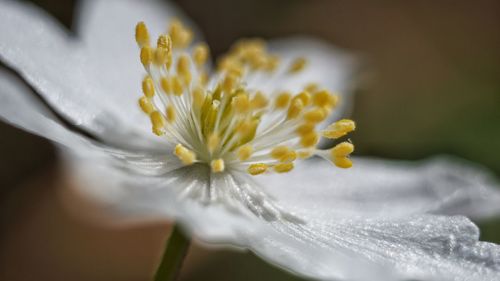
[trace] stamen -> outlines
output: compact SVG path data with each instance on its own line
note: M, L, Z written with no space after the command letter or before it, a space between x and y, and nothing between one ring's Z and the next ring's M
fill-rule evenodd
M299 57L293 61L289 69L289 73L297 73L301 71L306 67L307 61L305 58L301 57Z
M222 159L215 159L217 160L212 160L211 165L212 170L214 173L223 172L225 168L224 160Z
M243 145L245 146L241 146L238 151L238 158L242 161L249 159L251 157L253 150L252 146L250 145Z
M147 46L143 46L141 49L140 56L141 63L146 67L147 67L152 63L153 59L153 51L151 47Z
M276 172L281 173L285 173L290 171L294 168L294 164L292 163L282 163L278 164L273 167Z
M355 122L346 119L335 122L319 133L316 127L327 118L337 105L338 97L315 83L305 83L302 92L262 92L267 82L258 80L267 77L273 80L284 81L293 78L288 76L303 71L307 64L307 59L299 57L283 68L279 57L268 52L265 42L260 39L241 40L232 46L230 52L218 61L216 74L209 79L206 65L210 57L208 46L204 43L191 46L193 32L175 19L169 26L168 33L159 35L155 46L151 46L150 35L144 22L137 23L135 35L140 51L140 59L147 73L142 82L142 95L138 101L140 108L150 119L153 133L165 137L170 144L176 146L173 152L185 166L197 163L209 166L212 173L246 170L251 176L268 172L285 173L294 169L295 161L318 155L332 162L338 167L347 168L353 166L349 157L355 147L349 142L343 142L328 150L318 150L317 146L321 136L335 140L355 130ZM257 85L264 85L260 90Z
M343 119L341 120L336 122L328 126L326 130L322 131L322 136L327 138L334 139L340 138L350 132L354 131L355 129L355 122L351 120L347 119Z
M150 114L154 111L154 107L153 106L147 97L144 96L139 99L139 105L142 111L147 114L149 115Z
M157 135L162 135L165 133L164 130L164 126L165 124L164 119L160 112L158 111L153 111L150 115L151 123L152 121L153 132Z
M176 115L175 108L173 106L169 105L166 109L166 118L169 123L173 123L175 121Z
M140 46L138 47L149 46L150 44L150 40L149 33L146 26L144 22L139 22L136 26L135 36L137 44Z
M175 148L174 153L181 161L182 163L186 165L190 165L194 163L196 159L196 154L192 151L186 148L181 144L177 144Z
M248 168L248 173L252 175L258 175L263 173L267 171L268 167L266 164L260 163L256 163L258 164L251 164Z
M275 107L278 109L283 109L287 107L291 98L291 94L287 92L283 92L277 96L275 103Z
M154 95L155 94L154 83L151 77L149 75L145 77L142 83L142 89L145 96L149 98L152 98Z

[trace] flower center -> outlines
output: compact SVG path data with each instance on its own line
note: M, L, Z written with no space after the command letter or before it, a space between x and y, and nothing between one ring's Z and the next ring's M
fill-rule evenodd
M151 46L149 33L145 24L141 22L136 25L136 40L140 49L140 59L147 73L142 83L143 96L138 100L142 111L150 117L153 133L166 138L175 148L173 152L185 166L200 162L210 165L212 172L220 172L231 169L244 171L254 176L267 172L285 173L293 170L296 159L303 159L316 155L322 156L343 169L353 166L349 156L354 150L354 145L347 141L342 142L329 150L321 150L316 147L321 137L335 139L341 138L355 129L355 122L346 119L335 122L322 131L317 131L317 125L326 120L338 103L338 97L312 83L307 84L299 93L272 90L264 92L266 83L277 83L284 78L300 74L307 66L307 59L299 57L284 66L280 61L280 57L269 53L264 42L258 39L243 40L234 45L228 54L219 60L216 71L210 76L208 70L209 49L205 43L191 44L193 32L175 19L169 26L168 33L158 36L156 47Z

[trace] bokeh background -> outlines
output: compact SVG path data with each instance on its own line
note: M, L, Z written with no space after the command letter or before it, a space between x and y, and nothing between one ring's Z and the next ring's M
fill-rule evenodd
M239 37L257 36L271 39L276 37L302 34L316 36L355 53L363 60L359 71L354 116L359 128L352 137L356 144L357 154L396 159L420 159L437 154L451 154L485 165L500 176L500 2L483 0L397 1L215 0L211 1L177 0L177 4L199 25L215 55L226 50ZM170 228L168 223L152 223L125 228L118 228L92 222L73 215L62 205L60 194L62 176L55 150L49 142L0 122L0 280L148 280L157 263ZM191 248L180 280L300 280L266 263L249 253L207 248L196 244ZM33 0L71 29L76 1ZM500 219L480 224L483 240L500 242Z

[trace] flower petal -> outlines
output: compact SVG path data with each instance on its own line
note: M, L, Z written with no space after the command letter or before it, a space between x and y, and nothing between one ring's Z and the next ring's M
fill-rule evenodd
M139 111L136 101L131 101L126 108L117 106L116 102L111 98L109 93L114 93L113 89L108 88L99 78L99 74L92 66L92 62L82 50L76 39L70 37L68 32L48 15L40 9L32 5L8 1L0 1L0 33L2 37L0 44L0 60L15 70L40 94L43 99L63 117L71 123L109 143L114 143L121 146L148 146L159 147L158 140L147 139L151 135L146 117L142 116L138 118Z
M451 158L440 157L415 163L400 161L394 161L360 158L354 158L354 168L343 170L331 166L328 162L317 159L312 159L297 165L297 168L286 176L274 175L255 177L266 189L273 196L289 203L289 208L307 208L328 210L333 206L337 211L349 216L354 215L390 217L402 217L410 214L428 212L443 214L464 215L479 219L500 214L500 189L490 173L482 168Z
M79 166L77 172L88 171L84 178L88 186L96 185L93 189L100 190L109 201L107 207L124 215L132 211L135 216L149 217L153 214L175 219L194 235L207 243L222 245L231 245L250 249L263 258L295 273L319 279L336 280L399 280L403 279L464 280L492 280L500 274L500 246L478 241L478 229L467 218L418 214L409 216L388 218L363 216L347 217L332 200L330 208L295 208L296 213L303 221L294 221L278 216L270 218L259 211L268 203L268 199L257 200L258 196L252 196L255 210L250 210L244 201L241 209L226 208L225 203L199 204L198 196L213 189L243 189L247 182L241 182L241 178L226 174L215 181L209 179L208 168L201 165L174 170L164 178L139 178L126 174L108 173L111 166L97 167L94 163L74 162ZM290 202L279 200L285 206ZM89 182L89 176L97 180ZM98 176L104 172L108 177ZM104 180L106 185L100 186ZM302 197L305 202L308 197Z
M276 39L269 42L269 51L279 54L281 58L281 65L286 68L290 66L294 60L301 57L306 58L307 63L304 69L297 74L287 75L288 78L284 81L280 81L275 87L284 87L279 90L288 90L297 93L301 91L310 83L316 83L321 87L329 90L340 96L339 105L332 115L331 121L349 115L353 100L352 83L356 62L353 57L328 43L317 39L305 37L294 37L290 38Z

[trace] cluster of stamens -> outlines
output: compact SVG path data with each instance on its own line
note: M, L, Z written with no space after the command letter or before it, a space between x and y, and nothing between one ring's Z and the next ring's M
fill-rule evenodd
M293 170L296 159L303 159L316 155L322 156L341 168L348 168L352 166L349 156L354 150L353 144L348 141L341 142L329 150L321 150L317 148L320 138L339 139L355 129L355 122L346 119L335 122L320 132L316 126L326 120L338 103L338 97L312 83L308 84L298 93L283 91L265 93L252 87L247 82L257 75L280 76L296 76L307 67L307 59L300 57L283 67L278 56L268 53L264 42L258 39L244 40L237 43L228 54L219 60L216 71L209 79L207 63L210 55L206 43L192 45L193 32L178 21L174 21L169 25L168 33L158 36L156 47L151 46L149 31L143 21L136 25L136 40L140 48L140 59L147 73L142 83L143 96L138 100L142 111L150 117L153 134L165 137L175 148L173 152L185 166L203 162L211 167L212 172L221 172L227 169L243 170L254 176L268 172L284 173Z

